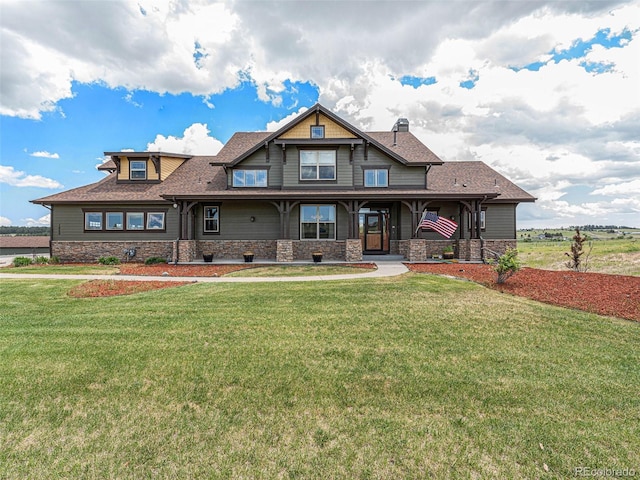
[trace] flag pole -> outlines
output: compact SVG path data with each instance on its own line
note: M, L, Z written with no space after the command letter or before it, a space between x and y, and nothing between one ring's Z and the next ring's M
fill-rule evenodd
M422 215L419 221L416 229L414 233L414 237L416 236L418 231L421 227L420 226L422 223L427 212L426 209L422 214Z

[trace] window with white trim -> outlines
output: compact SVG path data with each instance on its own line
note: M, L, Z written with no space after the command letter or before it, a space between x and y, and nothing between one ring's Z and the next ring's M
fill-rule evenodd
M300 205L300 238L304 240L335 240L336 236L336 206L331 204L329 205Z
M300 150L300 180L336 180L336 150Z
M310 137L313 139L321 139L325 137L325 129L324 125L314 125L310 127Z
M472 216L470 211L468 214L468 229L471 230L473 224L473 227L475 227L475 223L477 216L477 212L474 211ZM482 209L480 213L480 226L481 230L485 230L486 228L486 209ZM471 222L473 221L474 223Z
M204 233L219 233L219 206L204 206Z
M123 212L106 212L106 230L123 230L124 226L123 220L124 216Z
M241 169L233 171L233 187L268 187L267 174L267 169Z
M164 229L165 223L165 212L148 212L147 215L146 226L147 230L160 230Z
M364 187L388 187L388 169L365 169L364 172Z
M143 230L145 225L144 220L144 212L127 212L126 215L127 222L126 225L127 230Z
M102 230L102 221L103 217L102 212L85 212L85 230Z
M147 176L147 161L130 161L129 164L130 170L130 174L129 178L132 180L146 180Z

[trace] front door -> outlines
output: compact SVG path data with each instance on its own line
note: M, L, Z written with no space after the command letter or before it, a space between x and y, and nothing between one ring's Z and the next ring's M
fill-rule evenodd
M366 213L364 221L364 250L372 252L382 252L384 249L383 234L384 230L383 215L382 213Z

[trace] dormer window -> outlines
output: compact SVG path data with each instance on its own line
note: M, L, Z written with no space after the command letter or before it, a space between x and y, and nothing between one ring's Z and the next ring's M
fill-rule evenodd
M310 127L311 129L311 138L314 139L321 139L325 137L325 129L324 125L315 125Z
M130 161L130 180L146 180L147 176L147 161Z

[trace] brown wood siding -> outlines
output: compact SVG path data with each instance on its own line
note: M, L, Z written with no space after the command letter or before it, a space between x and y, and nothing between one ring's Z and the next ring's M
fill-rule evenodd
M146 205L142 206L117 204L111 205L54 205L52 219L52 240L57 241L74 241L123 240L174 240L178 238L179 233L177 209L173 208L170 203L154 205ZM147 231L98 231L84 232L84 214L86 210L101 211L166 211L165 220L166 230L161 232Z
M357 137L324 115L320 113L318 124L325 126L325 138L355 138ZM310 136L311 126L316 124L316 115L310 115L309 117L289 130L279 137L283 139L300 138L308 139Z

